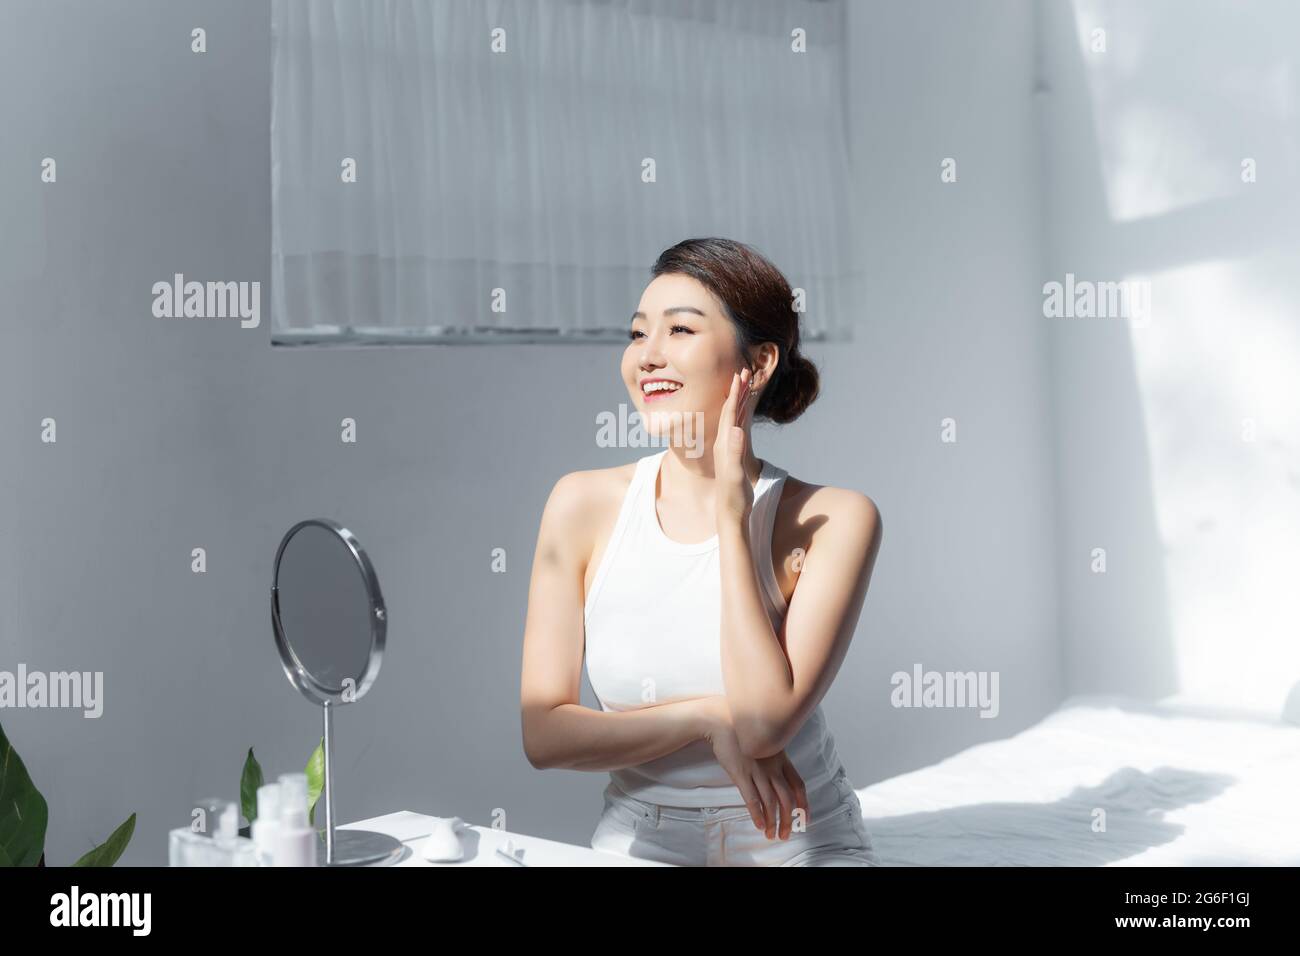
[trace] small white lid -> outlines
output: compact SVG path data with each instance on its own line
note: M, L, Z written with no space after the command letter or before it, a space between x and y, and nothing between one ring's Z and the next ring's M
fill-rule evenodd
M219 816L217 834L219 838L230 840L235 838L238 834L238 811L235 803L230 802L225 804Z
M280 806L279 811L281 820L289 825L305 826L307 818L307 778L304 772L282 774L279 778L280 794ZM291 817L295 820L301 818L301 823L291 823Z
M279 820L281 800L281 788L279 783L270 783L259 787L257 791L257 821L274 821Z

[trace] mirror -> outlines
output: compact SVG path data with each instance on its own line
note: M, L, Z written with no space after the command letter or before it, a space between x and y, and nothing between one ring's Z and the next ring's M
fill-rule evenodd
M325 826L319 858L327 865L357 865L388 861L402 854L402 844L389 835L348 829L335 832L335 806L332 777L334 736L333 710L357 701L368 691L378 674L385 644L387 615L373 566L353 534L330 519L310 519L294 525L283 537L275 558L272 592L272 615L276 646L287 678L300 693L323 709L324 786L317 808L324 803Z

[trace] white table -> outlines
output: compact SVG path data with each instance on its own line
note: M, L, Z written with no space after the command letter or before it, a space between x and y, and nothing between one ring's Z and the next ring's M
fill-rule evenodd
M664 866L672 864L626 857L594 850L586 846L578 846L488 827L468 825L458 832L465 850L464 859L454 862L436 863L425 860L419 853L423 840L432 830L435 817L410 811L399 811L385 815L340 826L338 829L362 829L391 835L404 844L402 856L392 866L494 866L513 867L517 865L496 852L497 847L511 841L520 861L529 866Z

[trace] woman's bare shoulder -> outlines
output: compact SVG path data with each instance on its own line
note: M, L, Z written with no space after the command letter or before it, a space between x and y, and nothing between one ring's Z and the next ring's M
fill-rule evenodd
M881 516L875 501L863 492L854 489L808 483L792 476L787 476L782 491L780 511L785 522L792 525L808 528L811 537L816 537L821 529L834 527L830 534L847 533L878 537L882 530Z
M619 495L626 490L635 472L636 461L625 464L604 468L577 470L565 474L558 479L551 494L572 505L592 504L592 495L598 498Z
M577 470L565 474L556 481L547 504L547 510L552 512L562 532L583 536L584 540L602 526L610 508L616 513L635 472L636 462L604 468Z

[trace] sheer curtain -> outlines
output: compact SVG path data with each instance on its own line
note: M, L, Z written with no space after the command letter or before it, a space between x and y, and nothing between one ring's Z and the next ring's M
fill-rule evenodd
M719 235L747 242L769 257L806 296L802 334L811 339L850 337L850 183L844 101L844 0L275 0L273 7L272 181L273 342L547 340L623 338L656 254L684 237ZM343 181L347 160L355 161L355 182ZM807 51L793 52L802 30Z

